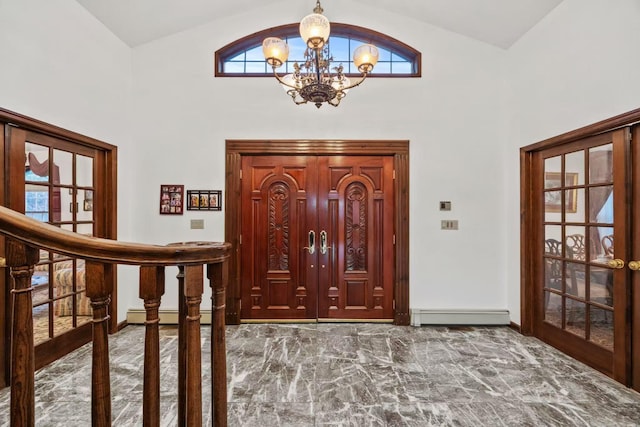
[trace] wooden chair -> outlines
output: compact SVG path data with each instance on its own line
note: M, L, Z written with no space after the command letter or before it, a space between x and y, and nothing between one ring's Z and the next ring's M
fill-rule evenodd
M574 234L572 235L567 235L566 240L567 248L569 248L569 252L566 257L577 260L584 261L586 260L586 255L584 239L584 235L580 234Z
M545 258L545 267L547 287L550 288L561 290L562 272L562 262L560 259L550 258ZM547 239L545 242L545 255L549 255L560 258L562 257L562 247L561 242L555 239Z
M562 243L555 239L547 239L545 242L545 253L546 257L544 258L545 264L545 287L549 289L554 289L562 292L563 288L562 283L563 278L562 269L563 263L561 259L562 255ZM549 293L545 292L545 306L548 305ZM556 258L552 258L548 256L558 257Z

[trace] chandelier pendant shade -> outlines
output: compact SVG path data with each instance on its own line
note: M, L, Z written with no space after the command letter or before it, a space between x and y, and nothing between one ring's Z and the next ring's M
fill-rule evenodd
M353 56L354 65L362 75L358 80L352 83L344 74L344 68L342 64L335 67L331 67L333 59L330 55L329 47L330 21L322 14L323 10L318 0L312 14L305 16L300 23L300 34L307 47L304 56L303 64L293 63L294 72L281 77L276 70L286 63L289 55L289 47L285 41L276 37L269 37L263 40L263 52L266 62L272 67L275 77L297 105L313 102L319 109L324 102L334 106L338 106L349 90L361 84L376 65L379 55L378 50L373 44L364 44L355 49Z

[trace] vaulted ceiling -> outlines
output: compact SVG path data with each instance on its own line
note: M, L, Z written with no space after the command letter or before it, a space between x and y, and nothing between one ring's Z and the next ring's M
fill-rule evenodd
M393 13L407 16L502 48L507 49L558 5L563 0L353 0L368 8L377 8L387 13ZM243 13L249 8L274 6L278 7L283 0L234 0L228 1L212 0L76 0L130 47L134 47L208 22L221 17ZM339 8L338 0L324 0L323 5L329 16L330 8ZM308 7L301 9L305 13L310 12L314 5L313 0L307 0Z

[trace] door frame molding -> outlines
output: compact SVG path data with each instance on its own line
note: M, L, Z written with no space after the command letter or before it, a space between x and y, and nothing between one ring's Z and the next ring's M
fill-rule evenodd
M231 256L228 263L229 277L226 298L226 324L238 324L240 320L240 244L241 221L241 159L243 155L379 155L394 156L394 229L395 233L394 262L394 325L410 325L409 306L409 140L226 140L225 219L225 241L232 244Z

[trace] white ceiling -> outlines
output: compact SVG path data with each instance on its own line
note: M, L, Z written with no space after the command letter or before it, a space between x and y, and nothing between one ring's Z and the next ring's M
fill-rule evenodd
M508 48L559 4L563 0L353 0L367 7L373 7L391 13L403 15L506 49ZM252 7L256 7L256 0L235 0L229 1L209 0L76 0L123 41L132 47L200 25L221 17L242 13ZM282 0L259 0L260 7L280 3ZM330 12L332 0L327 0L323 7ZM309 13L314 5L313 0L306 0L309 4Z

